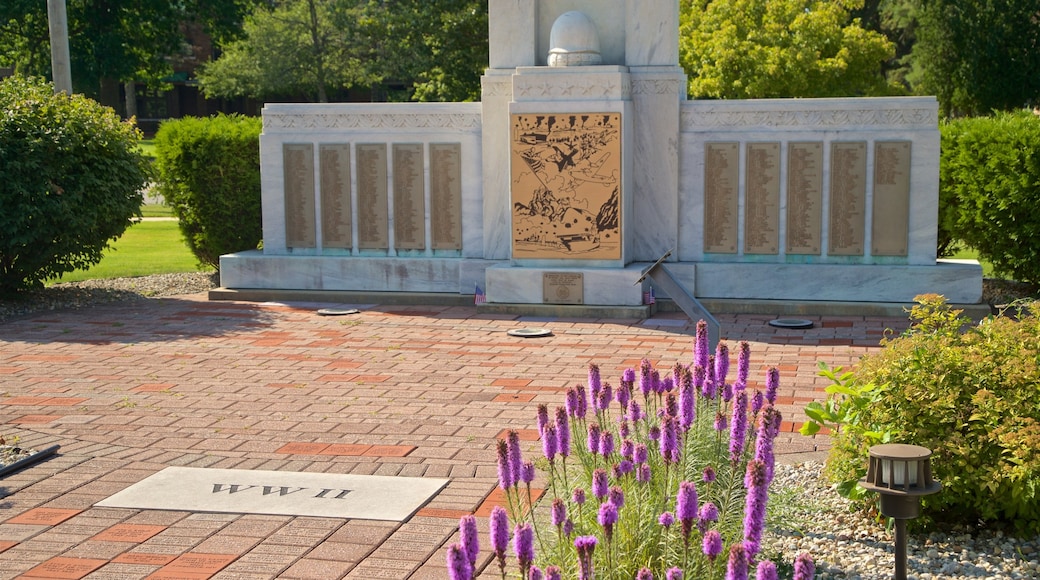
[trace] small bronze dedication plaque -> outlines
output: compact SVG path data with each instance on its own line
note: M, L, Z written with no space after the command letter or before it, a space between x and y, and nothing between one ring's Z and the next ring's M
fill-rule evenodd
M583 274L568 272L544 272L543 277L543 304L573 304L580 305L584 303L583 288Z

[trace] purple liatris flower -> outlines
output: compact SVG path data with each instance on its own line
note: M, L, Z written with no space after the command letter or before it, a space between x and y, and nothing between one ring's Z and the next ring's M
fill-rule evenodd
M565 408L568 415L572 417L577 417L577 410L578 406L577 391L573 386L566 391L565 400Z
M520 475L520 479L524 484L530 485L534 479L535 473L534 464L530 461L524 461L521 465Z
M555 429L557 437L557 449L559 454L565 458L569 457L571 449L571 434L568 415L565 408L558 407L555 416Z
M648 449L645 444L640 443L635 445L633 456L633 461L638 464L642 464L647 462L648 458Z
M554 461L557 452L558 440L558 435L554 424L547 424L541 433L543 454L551 465Z
M609 490L609 502L615 505L619 509L623 507L625 502L624 490L620 486L614 485Z
M633 385L636 379L636 374L634 369L630 368L626 368L622 374L622 382L629 385Z
M696 393L694 388L692 375L689 370L683 367L680 378L678 394L679 418L679 425L680 429L683 433L688 432L696 417Z
M683 534L687 540L697 518L698 510L698 494L694 483L689 481L682 481L679 486L676 504L676 517L681 522Z
M807 553L803 552L796 557L794 564L793 580L810 580L814 578L815 572L815 566L812 557Z
M768 369L767 374L765 396L766 400L771 404L775 404L779 382L779 371L775 366Z
M616 399L623 412L627 407L629 400L631 399L632 387L631 383L622 382L618 388L616 394Z
M578 505L584 504L586 500L586 494L584 488L575 488L572 493L572 502Z
M651 570L643 566L636 574L635 580L654 580L654 578Z
M563 534L569 538L572 533L574 528L574 524L571 518L567 518L564 522L562 528Z
M588 368L588 388L594 402L598 400L602 387L600 372L599 366L594 363L589 363Z
M631 433L630 427L628 421L622 419L619 423L619 434L623 439L629 437Z
M472 515L465 515L460 518L460 542L463 547L471 565L475 565L480 552L479 541L479 537L476 518Z
M605 502L600 505L597 521L603 527L607 541L610 542L612 538L613 528L618 519L618 514L617 507L610 502Z
M525 576L534 560L534 531L529 521L518 525L514 529L514 551L521 569Z
M670 526L674 524L675 520L674 515L670 512L666 511L661 513L658 519L659 524L666 528L670 528Z
M691 372L693 381L694 388L701 392L702 395L707 396L704 390L704 384L706 380L706 368L698 365L693 367Z
M599 447L600 454L606 457L612 454L615 449L615 445L613 433L609 431L601 431Z
M579 568L579 580L592 580L594 576L593 561L593 555L597 542L596 536L580 536L575 539L574 544L578 554Z
M750 365L750 344L746 341L740 341L739 347L737 371L737 375L734 387L740 389L746 388Z
M620 455L624 458L628 459L632 459L634 454L634 449L635 445L631 439L623 439L620 446Z
M547 405L543 404L539 404L537 408L537 425L539 434L543 434L549 420L548 411Z
M622 476L631 473L635 470L635 467L631 460L624 459L617 464L618 471Z
M663 389L659 371L655 369L651 371L651 388L652 392L659 394L663 392Z
M531 566L528 577L528 580L543 580L543 573L539 567L535 566Z
M598 454L600 449L600 427L598 423L592 423L588 425L587 434L587 447L590 453L594 455Z
M771 405L767 405L759 415L754 452L754 459L761 461L766 466L766 480L767 484L772 481L775 460L774 453L774 440L777 435L781 416L779 412Z
M609 406L613 398L613 392L610 383L604 383L598 395L594 397L594 403L597 410L601 412L609 409Z
M702 534L706 532L711 523L718 521L719 515L718 509L713 502L705 502L698 511L698 529Z
M648 398L650 393L653 392L652 366L649 360L643 357L640 364L639 388L645 399Z
M592 480L592 488L593 494L598 500L602 501L608 494L608 477L606 471L602 468L598 468L594 470Z
M545 574L545 580L561 580L562 576L562 571L559 567L554 565L551 565L546 567Z
M491 548L499 562L500 567L504 572L505 564L505 556L509 541L508 518L506 510L500 506L494 506L490 512L489 521Z
M522 458L519 439L519 433L515 430L508 431L508 456L510 469L514 485L521 480Z
M748 558L743 545L738 542L733 544L730 548L725 580L747 580L748 566Z
M683 572L680 568L676 567L672 567L666 571L666 580L683 580Z
M657 425L652 425L648 430L647 435L649 439L655 441L659 441L661 437L661 428Z
M640 483L648 483L651 478L651 471L649 463L642 463L639 467L636 473L636 481Z
M744 545L749 557L753 557L758 554L765 523L766 506L768 499L768 483L766 479L765 465L761 461L755 460L748 461L745 483L747 487L744 522L743 527Z
M725 415L720 411L716 413L714 424L714 429L720 432L726 430L727 426L727 420Z
M662 418L661 424L660 451L663 459L667 462L671 462L677 450L678 444L678 437L676 420L673 416L667 415Z
M714 355L709 356L709 363L705 370L706 375L703 388L703 393L706 398L714 400L718 392L718 385L715 378L714 359Z
M725 384L728 374L730 361L729 360L729 352L728 345L720 341L716 347L715 358L715 379L719 385Z
M674 418L678 418L679 414L678 409L678 404L674 393L668 393L665 400L665 405L666 413Z
M733 389L731 384L727 383L721 383L721 397L723 401L727 403L731 401L733 396Z
M743 454L746 440L748 414L747 416L748 399L747 392L742 390L737 393L733 408L732 420L730 430L729 452L731 461L738 462Z
M576 412L575 417L579 419L585 419L587 412L587 396L585 388L582 384L575 387L576 391Z
M765 560L760 562L757 566L755 580L778 580L778 573L775 564L771 561Z
M660 382L660 393L668 393L672 391L675 387L675 383L672 377L670 376L663 378Z
M627 414L627 419L633 422L637 422L642 419L644 415L640 406L635 399L631 399L629 402Z
M723 543L720 533L716 530L709 530L703 535L702 550L705 556L712 562L722 553Z
M696 331L694 343L693 362L694 366L700 366L706 369L708 366L710 351L707 324L704 320L699 320L696 326Z
M447 563L450 580L472 580L473 566L470 562L464 546L460 543L456 543L449 546L447 553Z
M751 407L751 413L753 416L757 416L759 412L763 407L764 403L764 397L761 391L756 390L752 398Z
M499 439L497 442L497 461L499 485L504 492L514 485L515 481L513 478L512 470L509 463L508 454L508 446L506 441Z
M716 477L716 473L713 467L709 466L706 466L703 471L702 476L703 481L707 483L711 483L715 481Z
M552 503L550 512L552 525L558 528L561 527L566 519L567 513L565 502L559 498L555 498Z

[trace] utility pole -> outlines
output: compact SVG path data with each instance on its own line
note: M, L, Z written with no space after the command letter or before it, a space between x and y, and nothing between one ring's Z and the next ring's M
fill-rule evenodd
M52 73L55 93L65 92L72 95L72 88L70 58L66 9L66 0L47 0L49 28L51 47Z

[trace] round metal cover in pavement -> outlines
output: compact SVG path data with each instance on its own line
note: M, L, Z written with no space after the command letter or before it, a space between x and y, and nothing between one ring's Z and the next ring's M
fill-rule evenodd
M508 335L516 337L531 338L551 336L553 331L543 328L519 328L506 331Z
M343 315L356 314L360 312L358 309L342 309L328 308L323 308L316 311L319 316L339 316Z
M769 321L769 325L773 327L787 329L808 329L813 327L813 322L809 320L803 319L780 318Z

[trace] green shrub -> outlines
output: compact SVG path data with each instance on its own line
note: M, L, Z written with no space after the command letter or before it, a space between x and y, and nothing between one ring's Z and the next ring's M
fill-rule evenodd
M858 380L885 386L881 395L862 409L858 421L876 433L890 432L892 441L920 445L933 450L933 471L943 485L942 493L924 498L924 513L936 520L953 521L970 525L984 522L1006 526L1023 533L1040 533L1040 306L1038 302L1021 307L1016 316L991 317L976 325L948 306L940 295L923 295L911 312L913 326L903 335L886 343L881 351L863 358L857 371ZM859 430L838 429L827 469L838 480L848 480L866 465L868 441Z
M1040 202L1040 117L1027 110L1016 113L1002 113L993 117L961 119L943 123L940 175L940 244L955 237L978 251L980 257L992 263L995 273L1025 282L1040 282L1040 219L1037 207Z
M256 248L262 237L259 150L260 119L234 115L207 118L188 118L166 121L160 127L155 139L156 164L159 176L158 189L179 219L181 230L190 249L200 262L219 269L219 255Z
M142 189L148 178L148 163L138 150L139 134L132 124L121 122L115 112L81 95L54 94L52 86L41 80L13 77L0 81L0 295L40 286L46 279L96 264L111 241L118 239L141 209Z

